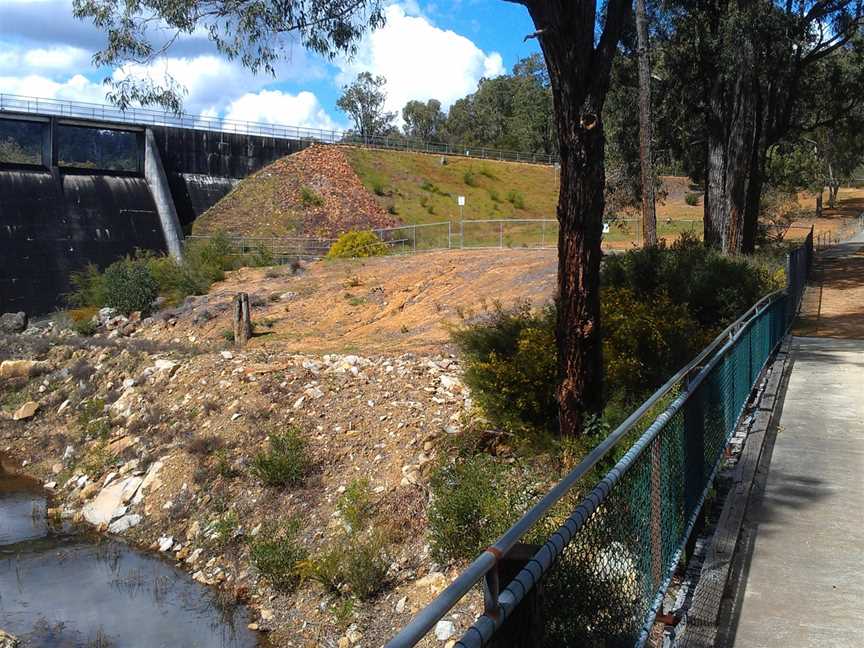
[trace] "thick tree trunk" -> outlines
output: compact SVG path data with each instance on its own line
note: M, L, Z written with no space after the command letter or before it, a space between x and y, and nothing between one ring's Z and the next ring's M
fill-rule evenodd
M746 199L743 228L742 250L745 254L754 253L758 230L759 215L761 211L761 200L763 188L768 145L766 140L765 127L766 116L763 111L764 104L758 87L754 87L754 100L756 104L754 112L753 134Z
M650 61L648 49L648 21L645 9L645 0L636 0L636 21L638 45L640 148L642 202L642 219L643 245L647 247L657 245L654 177L652 151Z
M596 3L592 0L524 0L535 25L549 73L553 95L561 166L558 210L559 234L557 345L559 370L558 390L560 429L561 435L576 435L583 431L586 415L602 413L602 365L600 323L600 292L599 279L605 182L604 163L604 136L601 115L608 87L612 63L623 26L630 16L631 0L608 0L602 34L596 39Z
M558 392L561 434L572 434L582 430L585 414L599 414L602 410L602 362L600 328L599 276L601 256L602 217L604 209L604 145L602 125L598 122L594 129L587 131L577 126L558 139L561 150L561 183L557 213L559 222L558 305L557 332L560 382Z
M717 247L725 254L736 254L742 251L749 171L753 142L752 84L745 71L747 64L744 60L729 88L718 78L712 86L708 111L708 148L704 228L705 244Z

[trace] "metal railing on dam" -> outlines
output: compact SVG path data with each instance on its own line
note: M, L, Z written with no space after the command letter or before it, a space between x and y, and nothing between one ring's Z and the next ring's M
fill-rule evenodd
M674 375L492 545L475 559L441 594L417 614L385 647L404 648L416 645L476 585L483 584L485 609L454 646L461 648L478 648L500 638L495 634L503 628L505 644L509 646L644 646L666 591L722 461L727 444L763 370L787 332L798 309L813 256L812 230L804 244L787 255L787 289L767 295L727 328L689 364ZM625 443L631 445L598 482L585 483L595 467L612 461L616 447ZM542 545L523 545L535 526L554 529Z
M558 156L534 152L523 152L457 144L429 142L398 136L363 136L348 130L322 129L236 120L132 107L122 110L115 106L83 102L66 101L0 93L0 112L31 114L139 126L153 125L231 133L332 144L347 145L485 159L550 165L558 163Z

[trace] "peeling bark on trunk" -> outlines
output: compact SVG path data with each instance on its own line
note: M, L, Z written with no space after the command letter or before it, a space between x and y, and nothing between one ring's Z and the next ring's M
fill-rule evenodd
M557 211L559 223L558 311L556 331L559 369L558 391L560 430L561 435L576 435L583 431L585 416L602 412L602 357L601 353L599 279L605 180L604 163L604 132L601 116L614 57L623 25L630 15L630 0L608 0L602 36L595 42L596 4L593 0L527 0L525 4L535 25L549 72L553 95L561 161L559 201Z

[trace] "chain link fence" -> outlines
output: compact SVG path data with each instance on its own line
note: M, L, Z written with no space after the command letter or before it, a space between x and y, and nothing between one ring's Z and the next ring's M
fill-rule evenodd
M764 297L654 394L493 545L481 555L387 644L387 648L413 647L476 584L483 583L485 611L455 644L458 648L552 646L623 647L641 646L647 641L664 596L724 457L725 450L759 376L788 330L798 308L814 253L812 231L802 246L792 251L787 260L787 288ZM613 456L614 447L632 442L627 451L598 482L585 484L593 469ZM542 545L522 545L534 526L551 529Z

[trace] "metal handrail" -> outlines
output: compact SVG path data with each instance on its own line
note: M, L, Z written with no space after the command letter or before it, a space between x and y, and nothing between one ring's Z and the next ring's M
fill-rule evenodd
M537 522L578 483L580 479L614 448L634 427L639 420L665 397L681 382L699 369L698 375L703 376L705 367L701 364L712 354L720 355L753 318L784 294L785 290L778 290L762 298L722 332L690 362L675 374L597 446L555 486L493 544L481 554L446 588L428 605L424 608L392 639L387 643L385 648L410 648L426 635L474 586L481 582L496 565ZM669 419L672 405L657 419Z
M130 107L124 110L111 105L50 99L4 93L0 93L0 112L49 115L69 118L92 120L122 124L153 125L273 137L279 139L297 139L332 144L340 144L458 156L494 160L511 161L551 165L558 162L558 156L548 154L469 146L463 144L437 143L402 137L372 136L362 136L350 130L311 128L307 127L237 120L134 107Z

